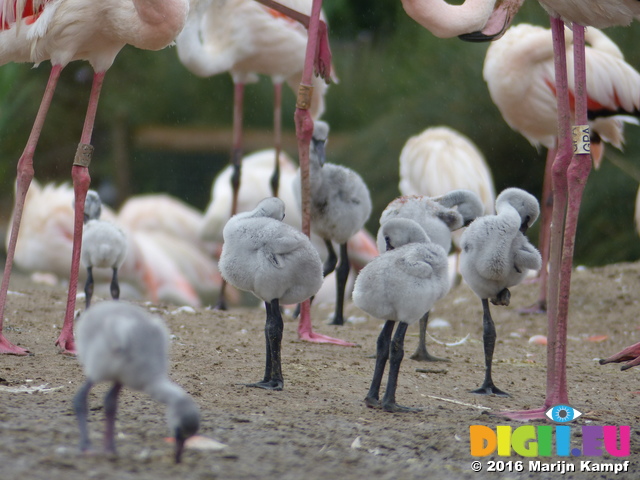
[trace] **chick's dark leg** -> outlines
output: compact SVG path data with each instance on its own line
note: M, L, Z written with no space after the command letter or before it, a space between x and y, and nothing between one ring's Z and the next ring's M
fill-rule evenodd
M395 400L395 396L400 366L404 355L404 340L408 324L400 321L398 327L392 341L391 341L389 362L390 366L389 371L389 376L386 390L382 402L382 408L388 412L419 412L421 409L402 406L397 404Z
M371 408L380 408L379 393L381 383L387 361L389 357L391 338L395 323L394 321L389 320L385 322L382 330L377 339L377 352L374 372L370 388L365 400L365 404Z
M113 386L107 393L104 400L105 414L105 423L104 446L105 451L109 453L116 453L115 442L115 423L117 408L117 399L122 386L121 384L116 382Z
M279 306L279 299L275 299L270 302L265 302L267 317L265 328L266 350L266 362L264 379L260 382L245 385L247 386L279 391L283 389L283 379L281 365L281 342L283 334L283 322Z
M412 354L410 358L417 361L428 361L432 362L439 361L450 362L450 360L446 358L442 358L431 355L427 350L426 345L426 329L428 321L429 315L429 311L419 320L419 342L416 351Z
M491 374L493 354L495 346L496 334L495 326L490 313L488 299L482 299L483 311L483 336L485 359L485 377L483 385L478 389L472 391L471 393L482 394L492 394L500 396L509 396L509 394L500 390L494 385Z
M90 448L90 441L88 431L88 394L94 384L90 381L86 381L78 391L74 397L73 402L74 410L77 418L80 434L80 440L79 447L82 452L88 451Z
M343 311L344 307L344 301L347 279L349 274L350 266L347 249L347 244L345 243L340 245L340 262L336 269L336 305L334 318L331 324L336 325L344 325Z
M112 281L110 287L110 292L113 299L117 300L119 299L120 291L117 273L118 271L117 267L114 267L113 270Z

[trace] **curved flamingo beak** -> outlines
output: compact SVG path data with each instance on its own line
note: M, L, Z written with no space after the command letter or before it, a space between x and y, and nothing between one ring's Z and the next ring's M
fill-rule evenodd
M465 41L476 42L484 42L493 41L499 39L510 26L516 13L518 12L524 0L503 0L495 9L487 21L484 28L480 31L460 35L459 38Z

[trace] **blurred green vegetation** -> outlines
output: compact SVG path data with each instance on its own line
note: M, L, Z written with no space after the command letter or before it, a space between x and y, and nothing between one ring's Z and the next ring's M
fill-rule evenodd
M325 117L333 131L348 139L337 148L328 145L329 160L359 170L373 192L374 212L368 226L373 233L377 230L377 217L388 202L398 195L398 155L407 138L430 126L449 125L471 138L484 153L493 172L497 192L511 185L525 188L540 198L545 151L537 151L505 124L490 98L481 73L487 45L436 38L406 15L399 0L327 0L324 7L330 26L335 69L341 82L329 88ZM129 132L142 125L201 126L227 128L231 127L233 87L229 74L204 79L193 76L179 63L174 47L156 53L124 48L106 77L93 142L96 148L91 168L94 186L115 179L114 129L125 124ZM640 244L633 221L634 201L639 181L606 159L601 170L592 173L586 188L576 246L576 263L593 265L640 259ZM0 192L0 208L10 209L16 164L27 139L51 68L45 63L34 69L31 65L8 64L0 68ZM72 160L81 130L93 72L85 62L74 62L64 70L35 157L36 178L42 182L69 180ZM225 166L229 156L223 153L197 155L135 149L131 150L131 193L164 191L177 196L204 210L214 176ZM249 128L272 129L272 92L268 78L246 88L245 125ZM640 52L635 46L638 26L610 30L606 32L620 45L629 63L640 69ZM537 2L526 2L515 22L528 22L548 26L548 18ZM640 156L639 127L628 127L625 153L614 152L633 165ZM294 93L284 91L284 129L293 131Z

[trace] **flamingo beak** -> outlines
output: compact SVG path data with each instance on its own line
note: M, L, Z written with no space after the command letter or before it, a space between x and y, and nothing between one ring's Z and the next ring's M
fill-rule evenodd
M496 40L502 37L511 24L515 15L519 10L524 0L503 0L494 10L487 21L483 30L461 35L458 37L464 41L475 42L487 42Z
M325 143L325 141L312 139L312 145L319 160L320 165L323 166L326 160Z

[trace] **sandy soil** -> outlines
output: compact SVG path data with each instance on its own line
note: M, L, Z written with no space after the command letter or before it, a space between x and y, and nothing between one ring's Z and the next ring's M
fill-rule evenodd
M318 331L359 343L357 349L298 342L295 321L286 317L283 345L284 392L268 392L237 385L261 379L264 363L264 314L261 308L217 312L200 308L195 313L175 312L175 307L156 305L172 330L171 376L195 397L203 414L201 433L227 445L218 451L187 450L182 465L173 465L164 418L164 408L143 395L127 391L121 397L118 421L117 459L98 453L90 456L80 455L77 449L78 433L70 401L84 378L77 360L60 355L54 346L64 314L65 288L37 286L15 276L5 326L9 338L35 353L30 357L0 356L0 478L5 479L236 479L354 479L603 478L639 478L640 367L622 373L616 365L599 366L596 360L640 340L640 264L621 264L590 270L579 270L574 274L568 348L570 403L584 415L571 425L576 438L581 425L631 425L631 462L628 473L530 473L527 458L490 456L481 458L483 472L472 472L468 429L471 425L520 425L486 413L542 406L544 398L546 347L528 343L530 336L546 333L546 316L520 315L515 309L532 303L538 291L535 283L512 288L512 306L493 308L498 334L493 373L497 385L513 395L509 398L477 396L468 392L480 385L483 375L481 303L465 285L456 288L438 305L431 318L447 320L452 326L429 330L437 341L452 342L470 335L464 344L450 347L428 341L431 353L451 358L451 363L424 364L408 359L417 342L417 325L409 329L397 395L400 404L424 408L416 414L392 414L366 408L363 402L373 370L375 343L381 324L349 304L348 313L354 321L342 328L325 324L331 306L314 306L314 323ZM107 385L99 385L90 396L92 438L98 447L103 429L102 397ZM523 473L488 473L489 460L525 460ZM580 459L618 464L626 459L607 456L568 458L568 462L580 466ZM43 385L53 390L37 393L10 393L5 387L35 387ZM567 459L554 456L534 459L549 463Z

